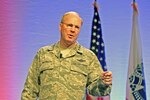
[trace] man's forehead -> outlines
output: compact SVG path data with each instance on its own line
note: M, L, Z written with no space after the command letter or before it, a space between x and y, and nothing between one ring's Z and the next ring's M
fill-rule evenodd
M63 22L69 24L80 25L82 23L80 19L76 17L73 17L69 16L65 18L64 18Z
M64 16L63 19L66 20L66 19L68 20L71 19L69 20L74 19L80 19L80 17L78 15L74 14L68 14Z

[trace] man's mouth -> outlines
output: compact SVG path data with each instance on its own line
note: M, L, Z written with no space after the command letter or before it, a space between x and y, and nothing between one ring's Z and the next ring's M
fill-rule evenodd
M70 38L71 38L75 37L71 34L68 34L69 39Z

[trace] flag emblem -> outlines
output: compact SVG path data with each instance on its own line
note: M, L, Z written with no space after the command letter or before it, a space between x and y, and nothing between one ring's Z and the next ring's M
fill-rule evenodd
M134 72L129 78L130 87L132 91L132 94L135 100L146 100L146 96L143 94L145 94L145 90L143 86L145 85L144 81L145 83L145 79L142 77L144 77L143 72L143 63L140 64L138 64Z

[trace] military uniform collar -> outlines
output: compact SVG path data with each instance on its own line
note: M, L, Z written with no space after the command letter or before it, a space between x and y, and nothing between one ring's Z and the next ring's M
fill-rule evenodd
M82 55L83 51L81 48L82 46L77 42L75 47L73 47L69 54L66 56L69 57L75 55L77 53ZM51 46L49 46L48 50L49 48L49 51L53 52L58 58L60 55L60 51L59 44L59 40L58 42Z

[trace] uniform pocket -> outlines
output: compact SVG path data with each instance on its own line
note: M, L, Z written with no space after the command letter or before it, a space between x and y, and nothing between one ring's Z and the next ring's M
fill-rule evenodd
M86 68L81 67L83 68L81 68L77 66L73 66L75 65L71 66L71 70L72 74L77 75L81 75L85 77L87 77L87 75Z
M53 76L54 70L54 64L51 62L44 62L41 66L39 70L40 70L40 81L41 85L44 85L49 84L49 83L51 80Z
M47 70L53 70L54 66L53 62L49 61L45 62L44 61L40 68L40 73L42 73Z
M88 75L85 70L83 70L75 66L71 66L69 78L68 76L68 79L70 86L74 88L74 89L81 90L85 88L87 80L87 77Z

